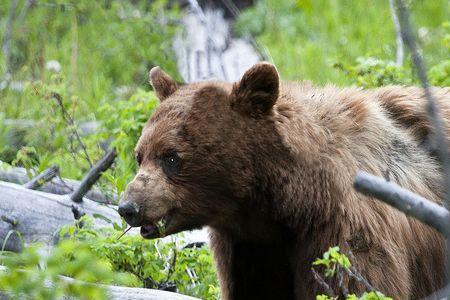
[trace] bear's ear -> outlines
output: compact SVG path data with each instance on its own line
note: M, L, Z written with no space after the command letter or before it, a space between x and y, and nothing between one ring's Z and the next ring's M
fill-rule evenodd
M275 103L279 95L279 75L274 65L266 62L262 62L256 64L246 71L241 80L233 85L231 97L232 97L231 102L232 107L252 116L260 116L268 113Z
M150 70L149 75L149 81L153 88L156 94L160 101L162 101L174 93L178 89L178 84L166 73L158 66L156 66Z

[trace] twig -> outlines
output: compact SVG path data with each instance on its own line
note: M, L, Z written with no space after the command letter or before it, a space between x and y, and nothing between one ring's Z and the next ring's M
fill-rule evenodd
M56 185L60 184L60 186L64 187L71 191L73 191L73 188L67 184L63 178L62 178L60 174L57 175L57 176L60 181L60 183L56 183Z
M132 226L130 226L125 230L124 231L117 239L117 241L121 239L119 238L122 238L126 233L132 229Z
M270 56L268 52L267 48L263 47L252 35L249 30L245 29L244 30L244 35L250 42L258 54L260 58L261 59L265 61L273 61ZM227 8L234 18L237 18L240 14L241 13L238 7L232 1L228 0L221 0L222 2Z
M399 67L403 65L404 55L404 47L402 38L401 33L401 29L398 17L396 12L395 9L393 0L389 0L389 3L390 11L394 25L395 32L396 36L396 46L397 44L396 51L396 63Z
M47 169L42 172L28 182L23 185L26 188L34 190L38 189L41 186L45 183L51 180L55 177L59 175L59 168L56 164Z
M22 10L19 15L18 20L19 25L22 25L24 23L26 15L29 9L32 5L34 5L37 0L26 0Z
M75 122L71 116L67 111L63 103L61 95L57 93L53 93L52 92L51 97L55 99L60 107L64 120L70 125L72 132L73 136L76 138L83 151L86 160L91 168L92 168L92 162L88 153L86 145L83 142L80 135L77 130Z
M328 296L332 297L336 297L336 295L333 290L325 281L320 275L321 274L318 274L314 268L311 268L311 270L315 279L320 285L324 287L325 290L328 295Z
M177 260L177 250L175 246L175 244L172 249L173 253L172 259L170 260L167 274L166 281L167 282L169 282L170 278L172 275L174 273Z
M18 225L18 221L16 219L3 215L0 217L0 219L3 221L10 224L15 227L16 226Z
M83 179L79 187L75 189L71 195L70 194L70 199L75 202L81 202L83 197L91 188L94 183L98 180L101 175L101 173L105 171L111 166L115 159L117 155L116 150L112 149L99 161L90 169L88 173Z
M379 298L377 294L376 293L379 290L377 289L367 281L367 279L362 276L355 268L351 267L349 268L344 268L344 269L348 275L364 285L367 290L375 292L377 299L378 298Z
M403 188L392 182L388 182L384 179L364 172L358 172L354 182L354 186L357 191L367 196L376 198L394 207L410 216L414 217L424 223L436 229L447 237L450 237L450 213L446 208Z
M337 268L337 272L336 274L338 281L338 285L339 283L340 290L345 297L347 297L349 292L347 287L344 284L344 279L343 272L340 270L342 269L338 264Z

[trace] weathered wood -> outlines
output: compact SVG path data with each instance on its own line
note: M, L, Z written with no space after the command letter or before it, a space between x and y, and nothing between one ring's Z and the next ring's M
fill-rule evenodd
M45 183L51 180L56 176L59 174L59 167L55 165L54 165L44 171L33 178L28 182L23 185L26 188L35 190L41 186Z
M22 250L22 243L21 238L27 244L34 242L41 242L47 245L53 245L56 240L58 231L61 226L74 223L73 205L76 205L77 209L88 215L101 215L113 222L121 224L122 220L118 214L116 206L102 204L86 198L80 203L75 203L71 201L68 195L56 195L27 189L20 185L0 181L0 251L3 244L5 243L5 249L17 252ZM209 239L206 229L183 232L180 245L181 246L192 243L204 242L208 243ZM107 222L98 218L96 220L98 226L110 226ZM133 228L129 234L138 234L140 228ZM174 236L169 236L162 239L167 242L171 241ZM9 239L5 242L6 236ZM16 233L19 232L21 237Z
M42 242L48 245L52 245L57 233L61 226L74 223L74 216L72 210L73 203L70 199L68 195L56 195L27 189L20 185L4 182L0 182L0 217L4 216L17 222L15 226L9 222L0 221L0 246L5 243L5 248L12 251L20 251L22 247L21 237L26 244L33 242ZM121 220L116 211L115 207L98 203L94 201L84 198L82 202L77 204L87 215L101 215L112 221L121 224ZM95 219L98 225L107 225L107 222L101 219ZM10 238L5 242L7 235ZM20 233L21 239L17 233ZM8 235L12 231L13 233Z
M401 187L394 183L386 181L385 179L363 172L358 172L354 182L354 186L357 191L369 197L373 197L386 203L434 228L446 236L450 238L450 212L444 207Z
M44 184L38 188L38 190L49 193L61 195L73 193L72 192L80 186L80 181L69 179L63 179L56 177L51 180L51 181ZM2 168L0 163L0 181L4 181L19 184L26 184L30 180L25 169L17 167L10 167ZM113 195L106 197L98 188L94 186L88 192L85 197L97 202L104 203L113 203L117 201L117 196Z
M113 300L120 300L124 299L133 300L198 300L198 298L188 296L171 292L156 290L152 289L136 288L108 285L98 285L105 288L108 295L108 299ZM0 299L10 299L10 295L5 292L0 292ZM73 281L75 279L64 276L60 276L60 278L66 281ZM53 284L51 281L45 282L45 286L50 288ZM7 268L0 265L0 272L7 272ZM75 298L71 297L64 296L62 299L71 300ZM31 299L24 296L23 299ZM86 284L91 284L89 283L83 283Z
M87 175L83 179L79 187L73 191L73 192L70 196L71 200L78 203L82 201L84 195L90 190L93 185L100 177L102 173L107 170L111 166L115 159L117 155L116 149L111 149L113 150L108 151L104 157L92 166Z

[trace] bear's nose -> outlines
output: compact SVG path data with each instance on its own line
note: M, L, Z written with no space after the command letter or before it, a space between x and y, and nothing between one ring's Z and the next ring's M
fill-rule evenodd
M118 210L119 215L123 217L128 224L133 227L140 226L142 222L142 218L139 209L138 205L132 202L126 202L124 203L119 205Z

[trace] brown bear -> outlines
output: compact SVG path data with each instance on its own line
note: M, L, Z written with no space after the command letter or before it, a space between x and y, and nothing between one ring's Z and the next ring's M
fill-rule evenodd
M240 81L233 84L220 81L201 82L183 85L174 81L158 67L151 70L150 81L161 103L144 128L135 150L140 169L135 178L128 186L118 211L131 226L140 226L143 238L155 238L204 226L210 227L211 242L220 281L223 299L313 299L324 290L311 271L312 262L331 246L339 245L343 253L352 253L353 263L364 278L380 291L397 299L418 299L433 292L445 283L445 242L441 235L434 230L377 200L368 198L354 191L353 182L356 172L362 170L378 175L389 173L391 180L437 203L443 196L442 173L436 159L426 147L428 137L432 130L426 116L426 100L421 89L394 86L371 90L328 86L317 88L308 83L281 82L276 67L267 63L258 63L246 72ZM433 93L439 102L446 120L450 118L450 88L434 88ZM343 282L331 281L331 287L347 286L350 292L360 293L367 289L355 279L344 277ZM446 121L447 131L450 134L450 123Z

